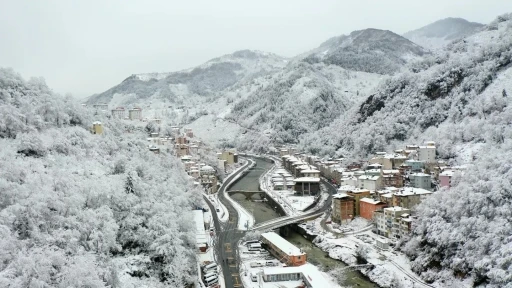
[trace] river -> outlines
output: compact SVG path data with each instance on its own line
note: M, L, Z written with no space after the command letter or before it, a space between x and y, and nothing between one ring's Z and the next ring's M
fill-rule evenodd
M329 272L338 267L347 267L343 262L328 257L326 253L314 245L308 240L301 235L293 231L286 239L290 242L306 251L309 262L319 267L323 272ZM255 201L247 200L244 195L236 194L231 196L236 201L253 214L256 224L282 216L277 212L265 202L261 202L258 195L252 196ZM259 191L259 176L272 167L271 161L255 158L256 165L243 177L229 189L234 190ZM344 270L344 277L339 277L339 284L344 287L354 287L369 288L378 287L357 271Z

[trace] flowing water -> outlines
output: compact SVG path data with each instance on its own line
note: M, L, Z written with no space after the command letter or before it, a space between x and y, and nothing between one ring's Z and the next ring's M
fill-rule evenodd
M297 232L292 231L286 239L293 244L303 249L307 254L308 261L314 265L319 267L323 272L329 272L337 268L348 266L340 261L328 257L327 254L313 244ZM252 213L255 219L255 223L264 222L282 216L266 202L262 202L259 195L255 195L248 201L244 195L237 194L230 196L246 209ZM256 166L250 169L251 170L228 190L259 191L259 178L264 172L272 167L272 163L267 160L255 158ZM348 269L343 271L343 277L339 277L338 283L343 287L359 287L364 288L379 287L358 272Z

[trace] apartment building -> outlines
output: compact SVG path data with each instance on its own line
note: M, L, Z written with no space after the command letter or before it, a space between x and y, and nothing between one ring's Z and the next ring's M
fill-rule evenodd
M352 220L355 216L355 201L354 197L344 194L339 193L334 195L333 194L332 203L332 211L331 218L333 222L339 223L343 223Z
M261 242L267 246L271 254L272 254L278 259L282 262L289 266L299 266L305 264L307 260L307 256L305 252L295 246L274 232L269 232L261 234Z
M409 177L411 186L415 188L419 188L431 191L432 189L432 181L431 176L430 174L420 173L412 173Z

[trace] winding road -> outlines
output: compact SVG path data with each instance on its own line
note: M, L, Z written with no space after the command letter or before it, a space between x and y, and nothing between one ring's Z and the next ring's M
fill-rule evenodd
M228 187L233 184L234 180L242 174L252 165L253 161L248 159L247 163L243 165L241 169L227 177L226 178L218 191L218 196L219 200L227 209L229 213L229 219L226 223L222 223L215 212L215 208L205 195L203 196L210 209L212 212L214 222L215 230L217 234L214 241L214 245L217 259L217 263L221 266L224 277L226 287L243 287L239 274L238 259L238 253L237 249L239 240L245 235L245 231L240 231L237 229L238 225L238 216L237 212L226 198L225 193Z

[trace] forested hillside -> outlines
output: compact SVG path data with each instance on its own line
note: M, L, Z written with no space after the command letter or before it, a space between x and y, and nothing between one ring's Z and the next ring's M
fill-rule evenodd
M370 28L364 30L354 31L348 35L344 35L332 38L321 44L319 47L308 53L304 60L310 63L316 63L320 62L339 66L351 70L382 74L393 74L401 70L405 64L418 59L429 53L427 50L403 37L390 31Z
M195 275L194 232L189 211L201 201L200 191L192 188L179 162L172 157L151 154L146 147L143 134L134 130L130 131L122 123L97 118L69 99L54 94L40 78L26 81L10 70L0 68L0 183L0 287L183 287L193 283ZM96 120L102 121L106 132L102 135L92 135L87 129Z
M260 150L268 147L266 139L276 144L293 143L298 143L303 135L315 131L328 125L359 101L360 95L364 95L371 91L381 77L380 75L346 70L335 65L313 64L299 61L290 65L282 71L269 76L265 84L232 107L231 112L226 118L241 125L248 134L236 139L236 145L242 149L251 149L256 147ZM260 138L260 141L254 141L253 137Z
M369 153L401 147L406 143L420 143L425 140L436 141L440 156L453 164L465 164L467 169L452 182L452 189L439 191L417 207L418 220L412 236L402 247L413 261L413 267L425 280L432 281L450 277L469 278L478 286L493 287L512 287L512 252L510 244L512 240L512 191L510 158L512 149L512 13L498 18L481 32L452 44L442 51L412 66L409 72L398 75L379 85L376 93L368 97L364 103L336 121L329 127L309 136L303 143L310 151L327 154L336 153L356 157L367 157Z

